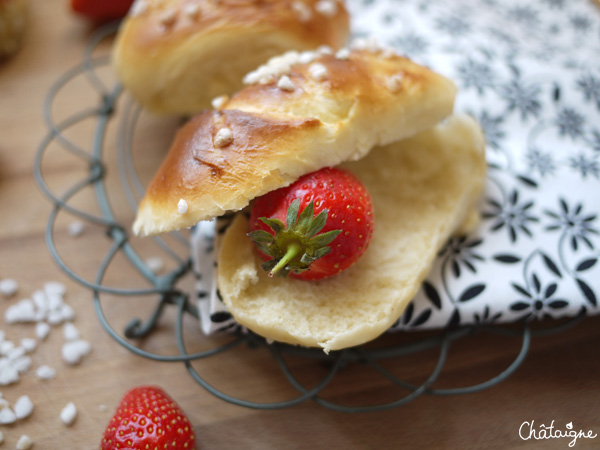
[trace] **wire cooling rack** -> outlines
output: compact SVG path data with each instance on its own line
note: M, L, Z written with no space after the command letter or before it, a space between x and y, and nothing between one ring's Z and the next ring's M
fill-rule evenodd
M123 95L121 86L115 81L108 86L99 74L99 70L110 68L108 55L97 55L100 43L114 35L117 25L111 24L100 29L90 38L81 63L67 71L49 90L43 108L48 133L39 146L34 167L36 181L53 205L46 227L45 236L50 253L58 265L69 277L91 290L95 308L100 324L115 341L136 355L157 361L183 364L191 376L200 386L220 399L240 406L259 409L276 409L292 407L308 400L330 409L343 412L381 411L401 406L424 394L438 396L458 395L478 392L497 385L513 374L526 358L532 337L561 332L583 319L582 315L543 330L533 330L528 322L506 327L482 325L442 329L435 335L412 333L417 339L383 348L361 346L325 354L319 349L300 348L277 343L267 343L263 338L244 330L233 332L228 343L222 344L222 339L214 339L215 347L199 352L187 353L183 330L183 319L188 315L198 320L200 312L194 303L194 297L176 286L178 281L192 271L191 257L180 257L172 248L173 244L160 237L151 238L168 257L176 261L176 268L163 275L157 275L131 244L130 225L118 221L107 195L106 176L109 170L118 171L123 189L122 194L134 212L145 188L137 173L132 160L131 149L134 131L142 110L131 100L116 114L116 104ZM211 384L195 369L192 363L227 352L241 345L266 348L297 394L294 398L276 402L253 402L230 395ZM520 338L520 348L514 360L500 373L486 381L474 385L440 389L433 386L443 371L451 346L457 341L482 333L516 337ZM89 281L68 265L59 253L54 232L59 214L67 214L103 228L112 243L100 262L94 281ZM368 366L380 376L407 393L396 399L375 405L348 406L330 401L321 395L325 388L334 384L341 369L350 370L357 366ZM125 298L154 296L159 300L148 308L146 321L134 317L120 333L112 327L103 310L101 297L105 294ZM67 151L88 165L87 175L75 182L60 194L55 193L44 177L44 167L56 151ZM405 382L383 366L386 361L397 360L437 348L437 358L432 363L434 368L421 384ZM159 320L168 309L175 310L173 331L179 354L161 355L147 351L134 344L139 338L151 338ZM98 102L92 107L82 107L57 122L53 112L61 92L82 79L89 85L89 95ZM134 289L117 288L105 282L106 274L117 255L124 256L145 280L149 287ZM291 357L326 361L327 372L315 387L308 388L293 374L287 361ZM88 120L94 120L94 136L90 148L85 148L71 140L66 131ZM115 167L108 167L105 156L105 137L108 124L116 121L118 128L116 143L110 147L117 150ZM93 190L100 214L92 214L72 205L72 199L81 191ZM189 248L188 237L172 232L173 241Z

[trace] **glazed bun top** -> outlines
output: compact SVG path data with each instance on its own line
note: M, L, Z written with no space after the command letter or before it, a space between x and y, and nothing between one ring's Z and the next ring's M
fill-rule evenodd
M456 88L451 81L390 51L373 47L361 42L352 50L344 49L335 53L326 48L318 52L291 52L276 58L244 77L248 86L222 104L220 109L205 112L193 118L179 130L165 160L150 184L142 201L133 227L136 234L150 235L192 226L201 221L244 208L253 199L270 191L290 184L302 175L319 169L364 157L373 147L401 140L433 126L452 113Z

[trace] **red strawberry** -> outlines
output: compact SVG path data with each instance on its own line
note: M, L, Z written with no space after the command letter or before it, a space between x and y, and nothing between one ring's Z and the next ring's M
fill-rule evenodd
M116 412L105 431L100 450L123 450L170 449L176 450L195 449L195 437L189 421L178 405L160 388L153 386L141 386L133 389L126 393L119 405Z
M70 0L71 9L75 12L92 20L101 22L104 21L123 18L127 14L134 0Z
M303 176L291 185L268 193L255 199L250 217L251 231L249 235L256 244L261 257L266 260L262 267L272 276L276 274L306 280L315 280L331 276L346 269L359 259L366 250L373 232L373 216L371 199L366 189L356 177L348 172L335 168L326 168Z

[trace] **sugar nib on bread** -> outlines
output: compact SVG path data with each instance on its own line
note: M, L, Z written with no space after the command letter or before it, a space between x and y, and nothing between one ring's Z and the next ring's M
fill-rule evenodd
M424 279L440 246L466 219L480 195L485 177L484 137L480 128L472 118L451 116L456 92L453 82L394 53L363 41L350 50L289 53L274 59L245 77L248 85L217 110L204 112L188 122L178 133L164 162L149 186L134 224L135 234L148 235L183 228L248 206L253 199L295 181L301 176L325 167L339 166L353 173L367 187L373 202L375 228L369 248L356 264L339 274L317 282L271 277L260 268L261 262L249 237L246 217L240 213L225 234L218 258L218 286L224 302L238 322L266 338L292 344L320 347L327 352L361 344L377 337L398 319ZM184 200L185 211L177 207Z

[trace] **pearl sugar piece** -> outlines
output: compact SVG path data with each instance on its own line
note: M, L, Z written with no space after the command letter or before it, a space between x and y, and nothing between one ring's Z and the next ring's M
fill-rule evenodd
M396 74L386 78L386 85L389 90L393 93L397 93L401 90L403 78L402 74Z
M31 449L33 445L33 441L30 437L26 435L22 435L19 439L16 445L16 449L19 450L27 450Z
M70 341L66 342L62 347L61 351L64 362L70 365L75 365L79 363L82 359L85 356L91 352L91 347L90 343L84 340L78 339L79 340Z
M13 296L18 290L19 286L16 280L7 278L0 280L0 293L3 297L8 298Z
M68 235L72 237L76 237L82 235L84 231L85 227L85 224L81 221L74 221L69 223L67 227L67 231Z
M291 6L293 11L297 18L301 23L305 23L309 21L312 17L312 12L309 6L302 1L294 1Z
M312 78L317 81L322 81L326 79L328 75L328 72L326 67L322 64L319 63L315 63L310 66L309 67L309 71Z
M213 142L216 147L221 148L227 146L233 142L233 131L229 128L225 127L220 129L215 136Z
M80 334L79 331L73 323L69 322L68 322L63 325L63 336L66 341L74 341L80 338Z
M38 338L38 339L43 340L47 337L51 329L50 325L49 325L45 322L38 322L35 329L35 333Z
M224 95L214 98L211 102L211 106L212 104L213 108L218 110L222 108L229 99L229 97L225 95Z
M180 214L186 214L188 211L188 204L184 199L180 199L177 206L178 212Z
M12 409L8 407L5 407L0 410L0 425L6 425L14 423L17 419L16 415Z
M279 89L290 92L295 90L295 85L287 75L283 75L279 80L277 85Z
M19 397L16 402L14 406L14 411L17 419L23 419L31 415L35 406L29 397L30 396L24 395Z
M43 380L47 380L55 378L56 374L56 370L47 365L43 365L39 367L38 367L36 371L36 374L39 379Z
M69 402L60 412L60 418L63 423L68 426L73 424L77 416L77 409L73 402Z
M333 17L337 14L338 10L338 6L336 0L319 0L315 5L315 10L324 16L329 17Z

